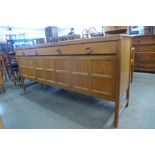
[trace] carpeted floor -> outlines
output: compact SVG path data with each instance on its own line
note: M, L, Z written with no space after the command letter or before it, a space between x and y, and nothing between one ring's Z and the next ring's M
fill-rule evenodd
M61 128L63 129L67 128L71 129L88 128L92 129L113 128L113 123L114 103L97 98L87 96L56 88L42 85L36 84L27 88L26 93L18 86L15 87L11 82L7 82L7 90L5 94L0 93L0 113L2 117L5 129L6 128ZM155 128L155 74L138 73L134 73L134 79L133 83L131 87L130 100L130 104L128 108L124 109L120 116L119 128Z

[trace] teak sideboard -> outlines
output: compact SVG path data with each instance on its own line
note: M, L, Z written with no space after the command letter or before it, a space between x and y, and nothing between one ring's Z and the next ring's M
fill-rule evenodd
M114 101L115 105L114 120L114 126L117 127L118 125L119 114L122 107L128 106L129 99L130 77L130 73L131 41L130 37L121 35L112 35L114 36L109 36L86 39L77 40L60 42L51 44L45 44L26 47L16 49L16 54L20 69L22 84L23 88L25 88L24 83L24 79L29 79L41 83L51 85L59 86L59 87L92 96L100 97L104 99ZM126 94L126 100L124 104L121 103L121 98Z

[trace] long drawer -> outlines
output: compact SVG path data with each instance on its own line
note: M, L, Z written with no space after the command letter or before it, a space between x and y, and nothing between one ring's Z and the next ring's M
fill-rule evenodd
M60 49L60 54L64 55L81 54L101 54L108 53L106 54L112 53L116 53L116 41L112 41L114 42L106 42L92 43L82 44L74 45L70 45L60 46L59 51Z

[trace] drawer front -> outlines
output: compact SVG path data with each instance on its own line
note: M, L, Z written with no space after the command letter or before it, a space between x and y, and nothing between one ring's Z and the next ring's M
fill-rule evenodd
M57 55L58 53L57 49L58 51L58 47L56 46L53 47L39 48L35 50L36 55Z
M143 46L135 46L135 52L151 52L155 53L155 45L147 45Z
M33 49L29 49L25 50L20 50L16 52L16 55L19 56L31 56L36 55L35 52L35 50Z
M24 50L18 50L17 52L16 50L16 55L19 56L24 56L25 54Z
M139 68L151 70L155 70L155 53L136 53L135 56L135 68Z
M68 55L83 54L105 54L116 53L116 42L114 41L112 42L105 42L93 43L81 44L71 45L61 46L59 47L60 51L60 54L63 55Z
M143 36L145 37L140 37L136 38L136 36L133 40L133 44L141 44L145 45L150 44L155 44L155 36Z
M20 50L16 52L16 55L19 56L30 56L41 55L39 56L44 55L58 55L59 54L58 47L56 46L54 47L50 47L40 48L32 49Z
M88 49L90 46L91 53L94 54L102 54L107 53L108 54L112 53L116 53L116 43L114 40L113 42L109 42L97 43L92 43L88 45Z

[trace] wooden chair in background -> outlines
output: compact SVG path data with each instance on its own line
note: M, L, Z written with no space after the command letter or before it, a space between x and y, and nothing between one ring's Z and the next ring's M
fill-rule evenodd
M7 53L3 55L3 59L7 75L8 75L9 79L11 79L11 82L12 80L15 86L19 81L20 83L20 77L18 64L17 64L15 52L11 52Z
M4 75L4 67L5 69L4 65L1 53L0 54L0 91L1 89L4 93L5 92L5 88Z

